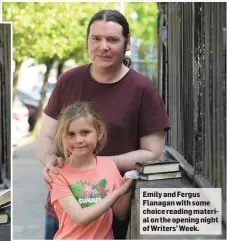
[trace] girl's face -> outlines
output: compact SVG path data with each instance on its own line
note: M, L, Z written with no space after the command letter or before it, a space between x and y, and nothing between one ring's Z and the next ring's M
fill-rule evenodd
M68 150L68 151L72 153L72 157L81 156L88 156L93 155L93 152L96 146L98 139L97 132L94 126L93 121L88 118L86 118L80 117L80 118L72 120L69 126L68 133L66 133L66 146Z

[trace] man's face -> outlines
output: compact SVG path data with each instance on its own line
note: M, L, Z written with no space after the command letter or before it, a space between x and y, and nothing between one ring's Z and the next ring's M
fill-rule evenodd
M129 37L127 41L122 34L122 27L120 24L110 21L106 21L100 20L92 23L90 27L90 32L88 37L87 46L89 55L91 59L92 64L97 68L104 69L108 69L119 66L121 65L125 55L125 51L129 51L131 47Z

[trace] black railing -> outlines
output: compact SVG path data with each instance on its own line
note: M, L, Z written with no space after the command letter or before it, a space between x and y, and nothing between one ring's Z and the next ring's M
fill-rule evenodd
M183 155L187 161L194 169L195 175L200 175L206 179L211 186L222 188L224 200L226 196L226 3L207 3L159 3L158 34L158 56L159 60L158 79L159 90L166 105L171 123L171 130L168 134L167 140L167 144L175 149Z
M0 176L0 183L3 183L3 181L10 183L10 176L11 170L10 172L11 148L11 127L10 129L11 121L11 64L11 24L0 24L0 111L1 115L0 122Z

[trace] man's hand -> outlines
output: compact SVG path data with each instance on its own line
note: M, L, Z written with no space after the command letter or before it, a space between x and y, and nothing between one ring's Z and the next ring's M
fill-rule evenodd
M51 182L53 181L51 177L49 176L48 171L54 172L53 173L58 175L58 170L57 172L56 166L60 167L60 168L64 166L63 158L54 156L53 154L49 159L49 161L47 165L45 167L43 171L43 178L44 184L48 187L46 188L51 189Z

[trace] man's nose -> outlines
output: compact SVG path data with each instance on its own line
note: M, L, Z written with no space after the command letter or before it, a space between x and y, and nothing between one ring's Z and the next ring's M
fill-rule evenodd
M108 43L105 39L101 41L100 44L100 48L101 50L105 50L105 51L109 50L109 44Z

